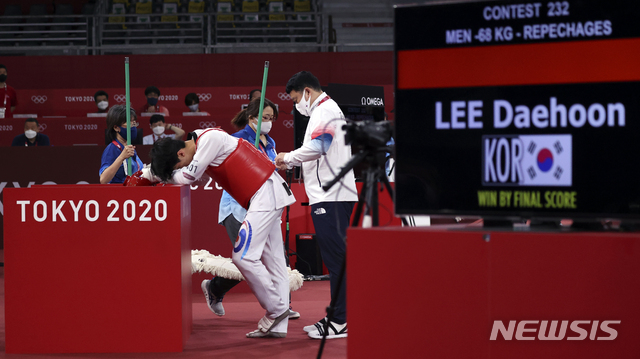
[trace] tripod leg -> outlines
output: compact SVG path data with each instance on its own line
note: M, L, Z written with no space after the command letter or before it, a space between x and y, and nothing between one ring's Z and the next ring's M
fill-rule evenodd
M394 199L394 192L386 175L383 170L383 174L379 175L380 180L383 184L388 192L392 200ZM402 222L405 226L409 226L409 224L406 218L402 217L401 218Z
M375 207L372 206L373 202L373 197L375 193L377 187L375 179L375 175L371 169L366 170L365 184L363 188L366 187L366 191L362 191L365 195L364 199L365 211L365 215L363 219L362 226L363 228L367 228L372 227L372 221L376 219L374 216ZM373 224L373 225L377 226L377 224Z
M354 216L353 215L352 227L357 227L359 223L362 213L363 206L365 202L365 197L367 190L367 182L365 181L362 188L359 198L358 204L357 204Z
M379 215L378 196L379 198L378 191L378 181L375 174L372 177L373 184L372 185L371 203L370 204L372 208L372 212L373 226L375 227L379 226Z

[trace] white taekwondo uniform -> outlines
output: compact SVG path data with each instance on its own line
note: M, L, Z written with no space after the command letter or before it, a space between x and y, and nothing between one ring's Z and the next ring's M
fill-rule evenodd
M281 216L284 207L295 202L295 198L277 172L273 172L252 197L247 214L237 237L232 255L232 259L243 275L260 304L266 311L266 317L273 320L289 310L289 282L284 255L283 241L281 229ZM218 167L237 148L239 139L219 129L194 130L197 136L195 140L196 150L191 164L173 172L172 183L181 184L191 184L202 176L209 166ZM287 333L288 314L285 319L271 329L272 332ZM243 171L243 168L234 168L233 171Z

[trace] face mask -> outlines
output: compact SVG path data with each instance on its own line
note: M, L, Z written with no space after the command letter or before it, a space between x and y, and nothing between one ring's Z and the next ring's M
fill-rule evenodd
M1 76L0 74L0 82L5 82L7 78L7 75L6 74L2 74Z
M28 139L32 139L36 137L37 133L36 131L32 130L27 130L25 131L25 135Z
M153 132L158 136L164 133L165 131L165 127L163 126L157 126L153 128Z
M108 102L106 101L102 101L98 103L97 106L100 110L105 110L108 106Z
M126 141L127 128L125 127L120 127L120 134ZM131 127L131 138L133 139L137 137L137 127Z
M195 103L197 104L194 104L187 107L193 112L196 112L198 110L199 106L199 104Z
M272 122L262 122L261 127L261 131L259 132L264 135L269 133L272 127ZM257 128L257 123L256 126Z
M310 93L309 95L309 99L305 101L305 94L303 89L302 99L296 104L296 109L304 116L310 116L310 112L309 112L311 104L310 101Z
M155 106L157 104L158 100L158 98L154 98L150 97L152 98L147 98L147 101L150 106Z

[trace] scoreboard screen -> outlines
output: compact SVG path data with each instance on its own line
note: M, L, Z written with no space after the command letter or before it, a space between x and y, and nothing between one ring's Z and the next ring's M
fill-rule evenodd
M640 30L637 17L640 12L640 2L616 0L601 1L576 0L541 2L463 2L416 6L395 7L396 214L479 215L489 218L614 218L640 220Z

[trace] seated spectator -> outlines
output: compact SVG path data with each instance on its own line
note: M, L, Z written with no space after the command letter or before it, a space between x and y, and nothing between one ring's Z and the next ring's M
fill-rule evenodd
M101 90L99 90L94 94L94 98L96 105L98 109L97 113L107 113L109 104L108 101L108 95L105 91Z
M160 115L153 115L150 119L150 126L153 132L153 134L145 136L143 139L143 145L151 145L160 139L164 138L169 137L173 139L182 140L186 132L180 128L174 126L170 124L165 123L164 116ZM164 130L171 130L176 134L167 135Z
M141 112L162 113L166 116L169 116L169 112L167 108L161 105L158 105L158 101L160 94L160 90L154 86L150 86L145 89L145 95L147 98L147 102Z
M202 113L203 114L209 115L209 113L200 110L199 107L199 98L196 93L190 93L185 96L185 105L189 108L190 112Z
M126 164L125 160L131 157L132 174L143 168L143 162L138 158L134 145L127 145L126 109L126 105L113 105L109 111L106 118L108 134L112 141L103 151L99 173L101 184L112 183L123 183L127 176ZM137 137L137 117L134 110L130 108L131 120L131 138Z
M259 89L255 89L251 91L249 95L249 102L253 101L255 99L259 99L261 96L261 90Z
M16 92L14 88L6 84L7 76L7 69L5 65L0 64L0 118L6 118L10 117L9 112L13 113L17 104L17 99Z
M44 134L39 134L39 124L36 118L29 118L25 120L24 130L25 130L24 134L20 134L13 139L12 146L50 146L50 141L48 136Z

